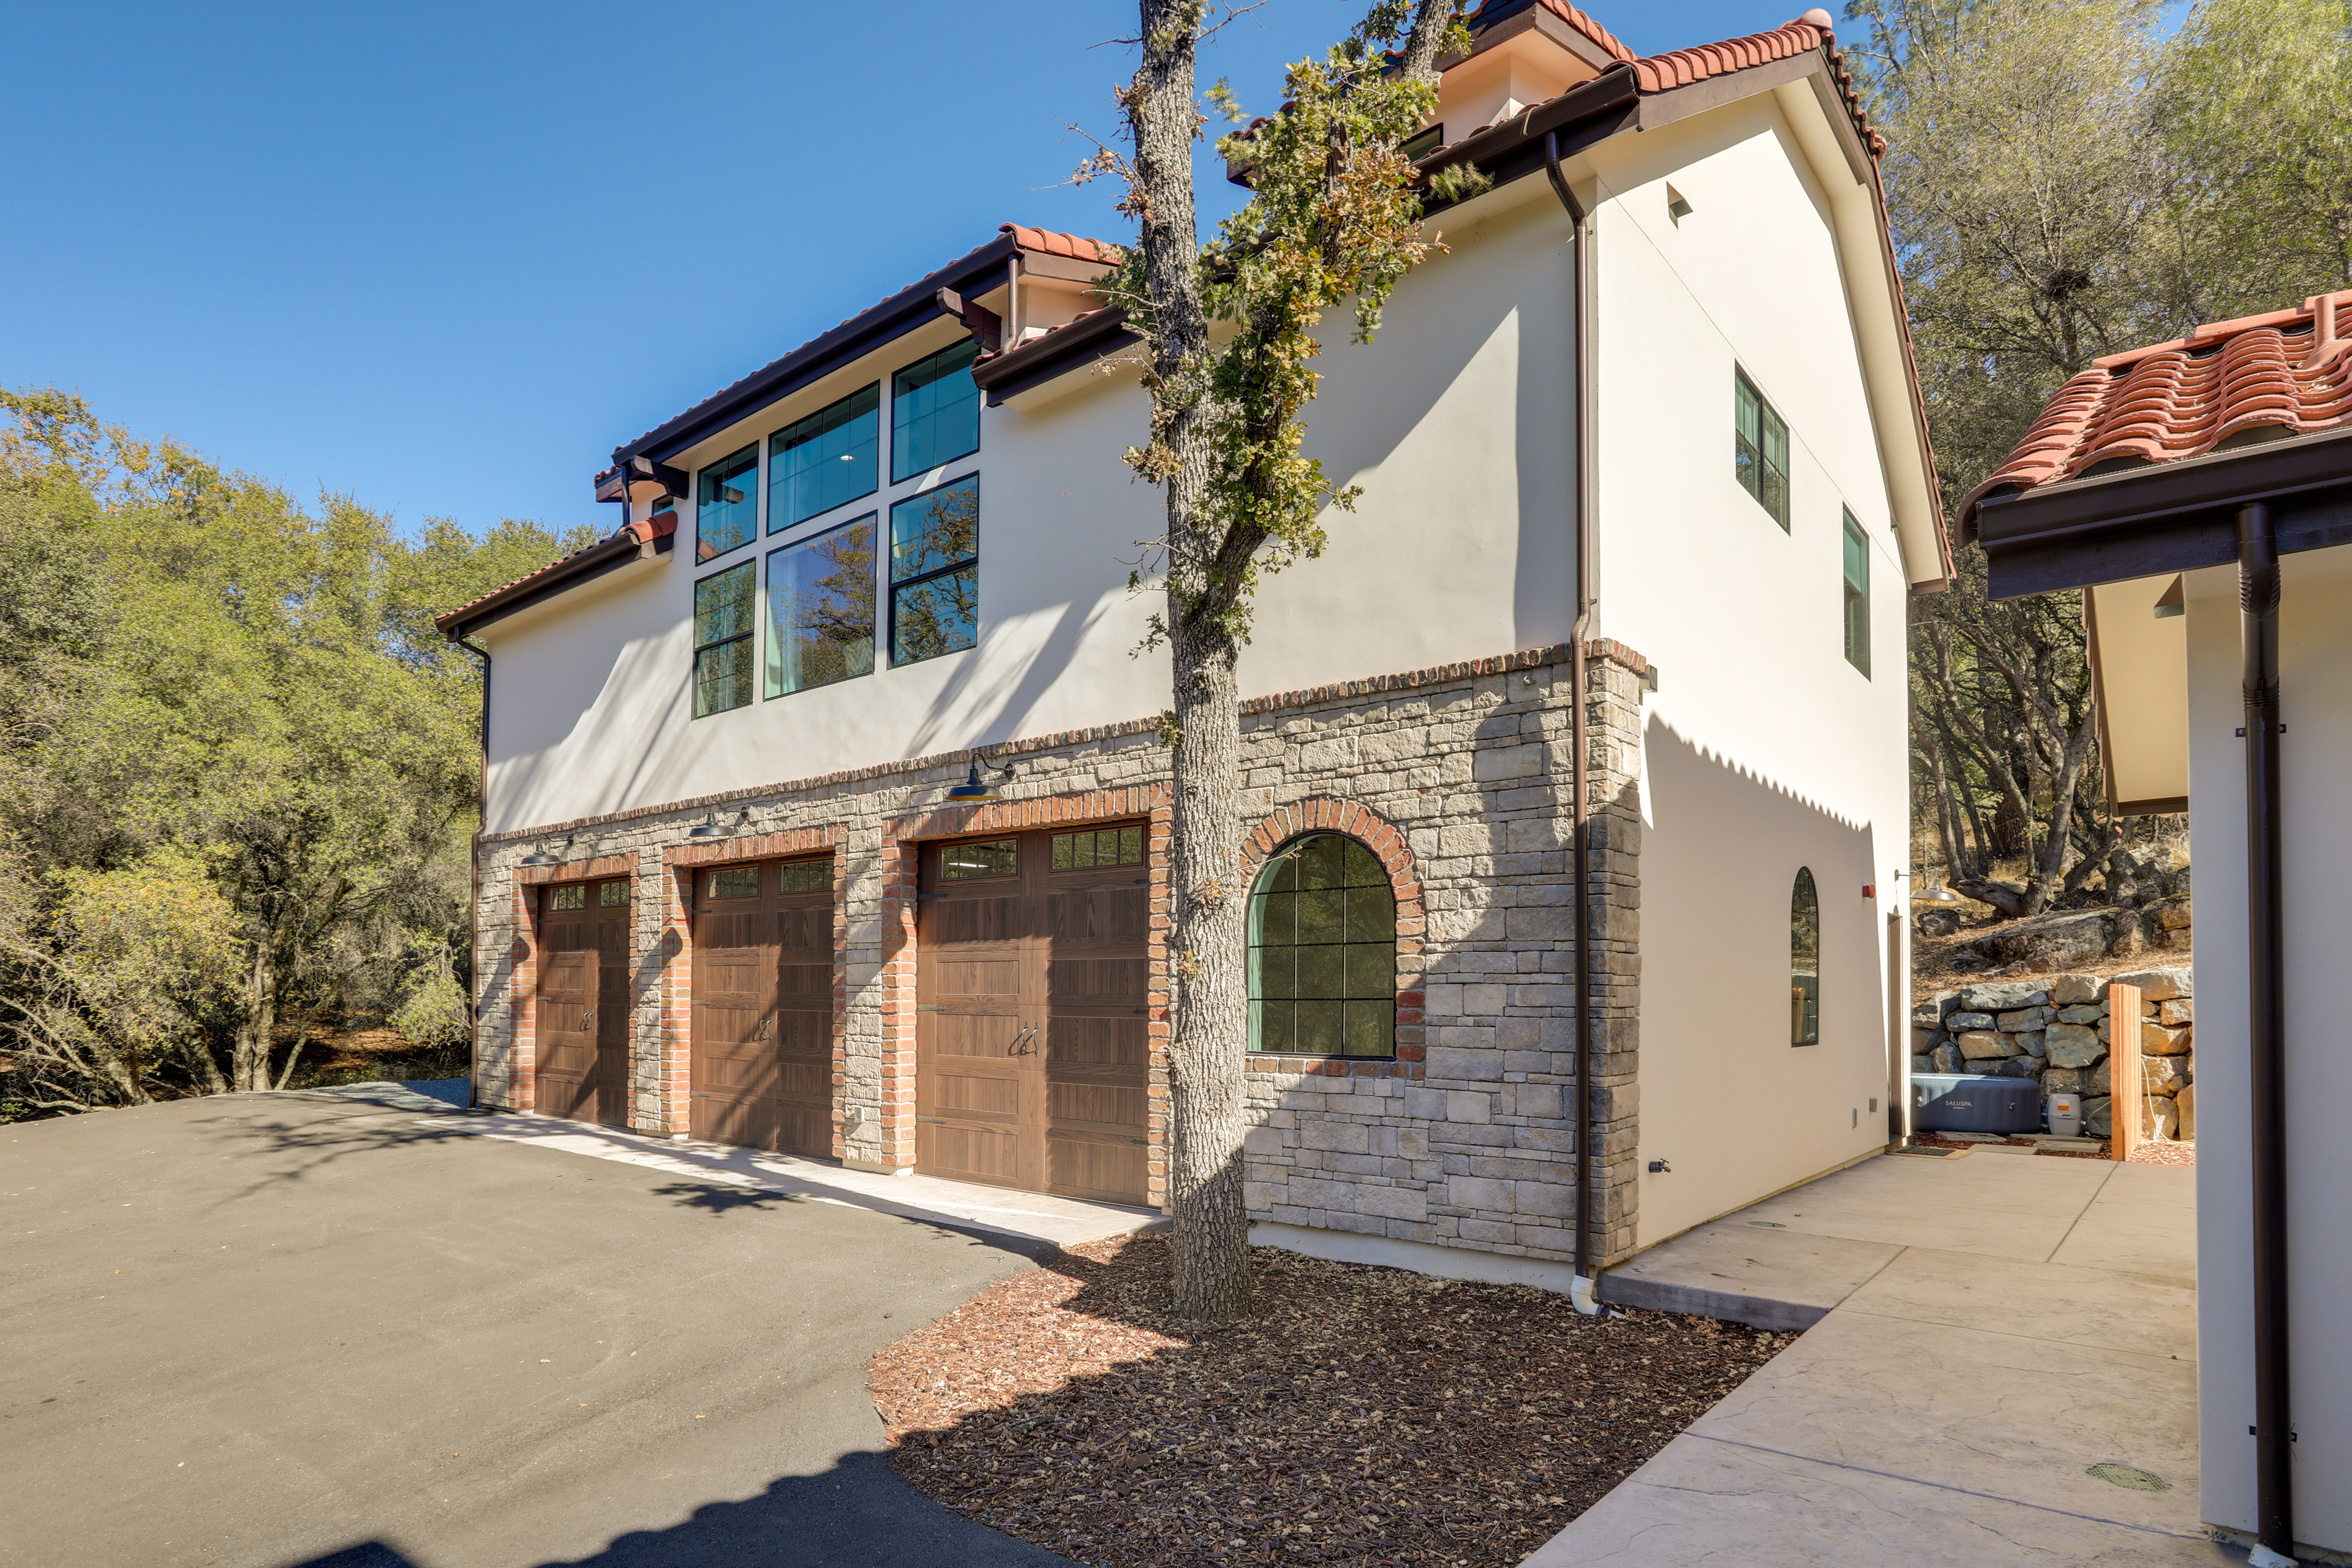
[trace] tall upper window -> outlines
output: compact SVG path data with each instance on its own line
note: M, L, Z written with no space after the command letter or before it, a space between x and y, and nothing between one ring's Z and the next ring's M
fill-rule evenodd
M892 378L892 481L906 480L979 449L979 394L971 375L977 342L968 340L903 368Z
M1394 894L1384 868L1365 845L1338 833L1318 833L1295 840L1268 862L1252 894L1248 922L1251 1049L1258 1052L1385 1058L1394 1056L1396 923Z
M776 532L874 492L878 483L878 385L869 385L772 435L769 447L769 532Z
M1850 510L1843 512L1843 605L1844 657L1866 677L1871 674L1870 647L1869 539Z
M1744 374L1735 368L1736 435L1735 463L1738 480L1787 531L1790 528L1788 427Z
M875 659L875 513L767 552L768 630L764 694L772 698L872 672Z
M748 560L741 564L701 579L695 584L694 717L699 717L743 706L752 700L754 563Z
M1814 879L1809 868L1801 868L1797 873L1791 895L1790 929L1790 994L1791 1043L1795 1047L1819 1042L1820 969L1820 906Z
M699 471L697 489L696 559L699 563L708 562L751 541L757 532L756 474L759 449L756 442Z
M912 663L971 647L976 639L979 479L975 475L908 498L891 507L891 661L894 666Z

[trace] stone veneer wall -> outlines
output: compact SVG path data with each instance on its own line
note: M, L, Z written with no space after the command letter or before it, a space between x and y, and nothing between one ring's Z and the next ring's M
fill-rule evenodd
M2114 983L2139 986L2142 994L2141 1043L2144 1086L2152 1099L2148 1133L2167 1139L2194 1140L2193 985L2189 968L2148 969L2107 979L2079 973L1983 984L1937 994L1914 1007L1914 1072L1966 1072L2035 1079L2045 1093L2074 1092L2084 1095L2084 1130L2095 1137L2109 1136L2112 1112L2109 988Z
M1307 826L1349 826L1377 847L1400 889L1399 1058L1391 1063L1253 1058L1249 1194L1256 1217L1559 1261L1572 1253L1574 901L1569 835L1570 716L1567 647L1558 647L1250 700L1244 707L1245 808L1258 817L1257 857ZM684 916L692 865L824 849L835 857L835 1156L869 1168L903 1169L913 1163L913 905L907 845L917 838L1126 816L1151 817L1153 894L1165 909L1167 755L1152 719L987 747L984 755L1017 764L1002 805L946 808L940 799L967 765L963 752L482 837L477 934L478 1096L487 1103L530 1107L536 883L632 875L632 1127L654 1134L688 1131L692 928ZM1601 1262L1631 1253L1635 1215L1640 693L1647 665L1629 648L1588 644L1587 687L1593 878L1597 1152ZM1161 1202L1166 969L1155 915L1152 1201ZM518 865L542 847L562 862L548 868ZM688 837L713 813L719 838Z

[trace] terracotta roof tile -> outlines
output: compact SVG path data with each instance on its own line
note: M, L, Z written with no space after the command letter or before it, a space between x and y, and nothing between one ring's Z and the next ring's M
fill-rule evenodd
M1022 249L1055 255L1087 261L1116 265L1124 254L1120 248L1088 237L1045 230L1006 223L1000 227L1000 232L1012 235Z
M1621 62L1630 64L1636 60L1636 55L1591 16L1567 0L1540 0L1542 8L1564 21ZM1474 27L1477 25L1473 17L1471 24Z
M1968 496L1960 510L1966 527L1985 497L2079 478L2100 464L2119 459L2138 467L2203 456L2242 432L2263 430L2303 435L2352 425L2352 343L2338 334L2352 329L2352 290L2309 298L2298 308L2200 326L2188 337L2102 358L2062 386L1998 469Z

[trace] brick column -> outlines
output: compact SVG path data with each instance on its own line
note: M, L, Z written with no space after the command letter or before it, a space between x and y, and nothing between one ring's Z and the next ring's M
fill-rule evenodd
M1601 1268L1621 1262L1634 1250L1638 1205L1641 814L1637 791L1643 746L1641 700L1650 669L1644 658L1621 644L1601 638L1587 645L1585 670L1589 867L1586 929L1593 935L1589 1007L1598 1066L1590 1091L1596 1138L1595 1248Z

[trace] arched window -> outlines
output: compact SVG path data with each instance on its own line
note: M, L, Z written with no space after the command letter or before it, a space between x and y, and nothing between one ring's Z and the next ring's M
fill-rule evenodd
M1384 1058L1395 1056L1396 902L1386 871L1365 845L1338 833L1315 833L1295 839L1275 854L1256 881L1249 910L1249 986L1252 1051L1280 1054Z
M1820 906L1814 879L1808 868L1799 868L1792 891L1790 920L1790 1001L1791 1045L1803 1046L1819 1042L1820 969Z

